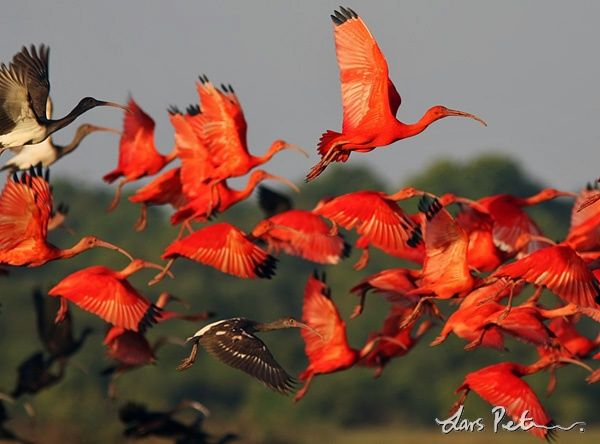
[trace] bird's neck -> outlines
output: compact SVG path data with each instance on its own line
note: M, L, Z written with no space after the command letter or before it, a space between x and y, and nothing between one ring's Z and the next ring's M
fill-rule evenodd
M56 248L56 259L68 259L77 255L89 249L81 240L71 248L64 249L60 249Z
M255 163L254 164L253 166L261 165L269 161L280 149L276 143L273 143L269 148L267 152L262 156L250 156L251 158L251 163Z
M253 192L256 187L263 179L259 177L255 176L251 176L246 185L242 190L228 189L229 192L233 201L235 202L246 199Z
M536 194L526 198L518 198L518 201L521 206L532 206L549 200L554 199L555 196L550 196L544 192L540 192Z
M37 118L40 123L46 126L47 135L49 135L68 125L74 121L77 117L83 113L79 106L75 106L67 115L60 119L56 120L48 119L44 117Z
M54 149L57 153L58 157L62 157L76 149L80 144L82 140L86 137L87 133L78 130L75 134L71 142L67 145L63 146L52 144Z
M429 125L439 119L434 117L428 112L426 112L419 121L411 124L405 124L396 120L396 133L402 134L402 138L406 138L414 136L419 134L425 130Z
M165 165L169 164L172 161L178 156L178 149L175 147L173 150L166 155L164 157L165 161Z

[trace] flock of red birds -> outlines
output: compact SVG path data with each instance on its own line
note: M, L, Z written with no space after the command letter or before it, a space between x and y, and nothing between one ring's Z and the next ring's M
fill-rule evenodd
M359 235L354 247L364 251L354 268L359 271L368 264L370 247L413 263L415 267L386 269L362 279L352 290L360 299L350 318L361 315L368 292L383 294L391 308L379 331L372 333L360 349L349 347L345 325L323 276L309 276L305 288L301 331L309 364L299 377L304 383L294 399L305 397L313 377L360 365L374 368L378 376L390 360L407 355L426 332L443 324L432 346L441 344L451 333L466 341L465 350L483 347L503 350L506 335L537 348L540 360L528 366L505 361L469 373L457 391L463 392L456 409L471 390L493 405L501 405L517 421L526 409L538 425L550 426L552 421L538 397L521 377L546 369L552 370L549 391L556 385L555 369L573 363L590 370L589 383L600 381L600 369L593 371L583 360L600 358L594 351L600 344L600 337L588 338L577 330L582 316L600 323L600 191L591 186L577 194L548 189L526 198L503 194L473 200L449 194L438 196L410 187L389 195L379 191L365 190L320 200L313 210L293 208L289 199L261 186L260 201L268 215L249 234L226 222L209 223L196 230L191 223L202 223L249 197L258 184L270 178L297 189L290 181L258 169L281 150L301 148L277 139L263 157L250 154L246 138L247 126L240 102L231 86L216 87L203 75L196 84L200 102L183 112L172 106L168 114L174 130L175 146L168 155L159 154L154 143L154 122L131 97L128 104L120 141L118 167L103 177L108 184L120 179L110 210L118 204L122 186L149 176L153 179L128 198L142 208L135 229L143 230L147 222L147 206L172 205L171 224L182 226L178 236L162 253L166 266L135 259L122 249L95 237L85 237L72 248L62 249L47 242L47 232L55 214L47 172L33 165L9 177L0 197L0 266L41 266L49 261L68 258L94 247L111 248L132 260L122 271L96 265L77 271L58 282L47 294L61 299L56 322L66 319L69 302L103 319L111 326L104 340L109 356L117 362L117 372L154 362L155 353L143 334L150 325L176 317L194 321L206 318L207 314L185 314L163 310L169 297L165 294L154 304L128 282L129 277L144 267L161 270L150 284L159 284L177 258L183 257L243 279L272 278L276 270L275 253L282 252L320 264L334 265L349 254L349 246L337 230L354 230ZM420 133L431 123L443 117L460 116L486 123L477 116L439 106L432 107L416 124L404 124L395 118L401 99L390 79L384 56L361 18L351 9L343 7L332 16L343 103L342 132L326 131L317 147L322 160L308 173L307 181L315 178L332 162L345 162L352 151L365 152ZM557 197L575 197L568 237L558 243L547 239L525 208ZM407 215L397 201L419 197L419 212ZM245 189L231 189L226 180L250 174ZM539 437L550 437L550 429L534 428L530 431ZM444 301L452 313L445 319L439 306ZM164 171L177 158L180 166ZM245 353L225 349L241 359ZM451 214L446 207L459 205ZM268 376L252 374L263 381Z

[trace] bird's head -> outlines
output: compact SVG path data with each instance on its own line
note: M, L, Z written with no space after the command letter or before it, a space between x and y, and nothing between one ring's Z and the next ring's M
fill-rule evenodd
M283 150L288 149L293 150L299 152L308 158L308 153L304 149L297 145L289 143L283 140L279 139L272 143L269 151L274 155L276 153Z
M121 134L121 131L117 129L92 125L94 124L85 123L78 127L76 135L85 136L94 132L104 131L108 132L112 132L117 134Z
M487 123L482 119L472 114L457 110L450 109L440 105L437 105L430 108L426 113L424 117L430 123L443 118L453 116L470 118L479 122L483 125L487 127Z
M268 232L273 228L273 223L270 219L266 219L261 221L254 227L254 228L251 234L253 237L258 238L264 235Z
M120 108L126 111L130 110L125 106L117 103L105 101L98 100L92 97L86 97L81 99L75 108L74 111L76 110L78 114L80 114L91 109L95 107L102 106L108 106Z
M287 185L296 192L301 192L296 185L288 179L286 178L269 173L263 170L255 170L252 174L250 180L255 183L258 183L269 179L278 181Z
M269 329L288 328L300 328L308 330L315 334L321 338L322 338L322 334L317 330L304 322L298 320L292 317L285 317L279 319L271 324L272 328Z
M99 247L110 249L118 252L133 260L133 257L123 249L117 246L102 240L94 236L84 236L71 250L76 254L88 250L92 248Z

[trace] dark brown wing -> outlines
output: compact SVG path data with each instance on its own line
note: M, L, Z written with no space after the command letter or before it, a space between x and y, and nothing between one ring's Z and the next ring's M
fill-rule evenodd
M25 75L24 71L19 71L13 66L7 66L2 64L0 68L0 135L7 134L16 126L18 121L34 117L28 103L27 89Z
M51 298L42 294L41 289L37 288L33 292L33 297L36 314L36 322L39 338L42 343L51 356L60 356L62 352L70 347L75 342L72 333L72 319L69 311L62 322L58 323L53 322L59 308L60 302L58 298Z
M245 372L258 379L268 387L281 393L287 394L294 386L295 381L276 361L264 343L257 337L239 328L234 328L233 330L229 330L224 334L201 337L200 342L209 353L224 363Z
M258 199L260 207L266 215L268 217L290 210L294 207L291 199L285 195L277 192L261 184L258 188Z
M41 44L38 49L33 45L29 48L23 47L21 51L14 56L11 64L18 70L23 70L26 74L27 88L33 110L38 118L46 119L46 105L50 87L48 70L49 50L48 46Z

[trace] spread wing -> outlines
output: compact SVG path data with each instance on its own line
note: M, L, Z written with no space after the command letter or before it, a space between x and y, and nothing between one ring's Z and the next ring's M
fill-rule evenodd
M201 229L183 239L175 242L168 246L163 255L163 259L169 259L180 255L215 268L223 272L244 278L271 278L275 273L276 259L257 246L239 229L227 223L217 223Z
M340 7L340 11L331 16L334 23L334 33L337 59L340 70L343 110L343 133L351 132L361 127L380 127L393 118L400 104L400 97L388 76L388 67L384 56L362 19L352 9Z
M46 107L50 88L48 68L49 54L49 47L41 43L38 50L33 44L30 49L23 47L21 51L14 56L11 63L17 70L22 70L25 74L27 91L31 105L37 118L46 118Z
M282 393L287 393L294 388L295 380L278 364L265 344L256 336L238 328L234 328L225 334L206 337L201 337L199 341L209 353L224 363L245 372L261 381L268 387Z

